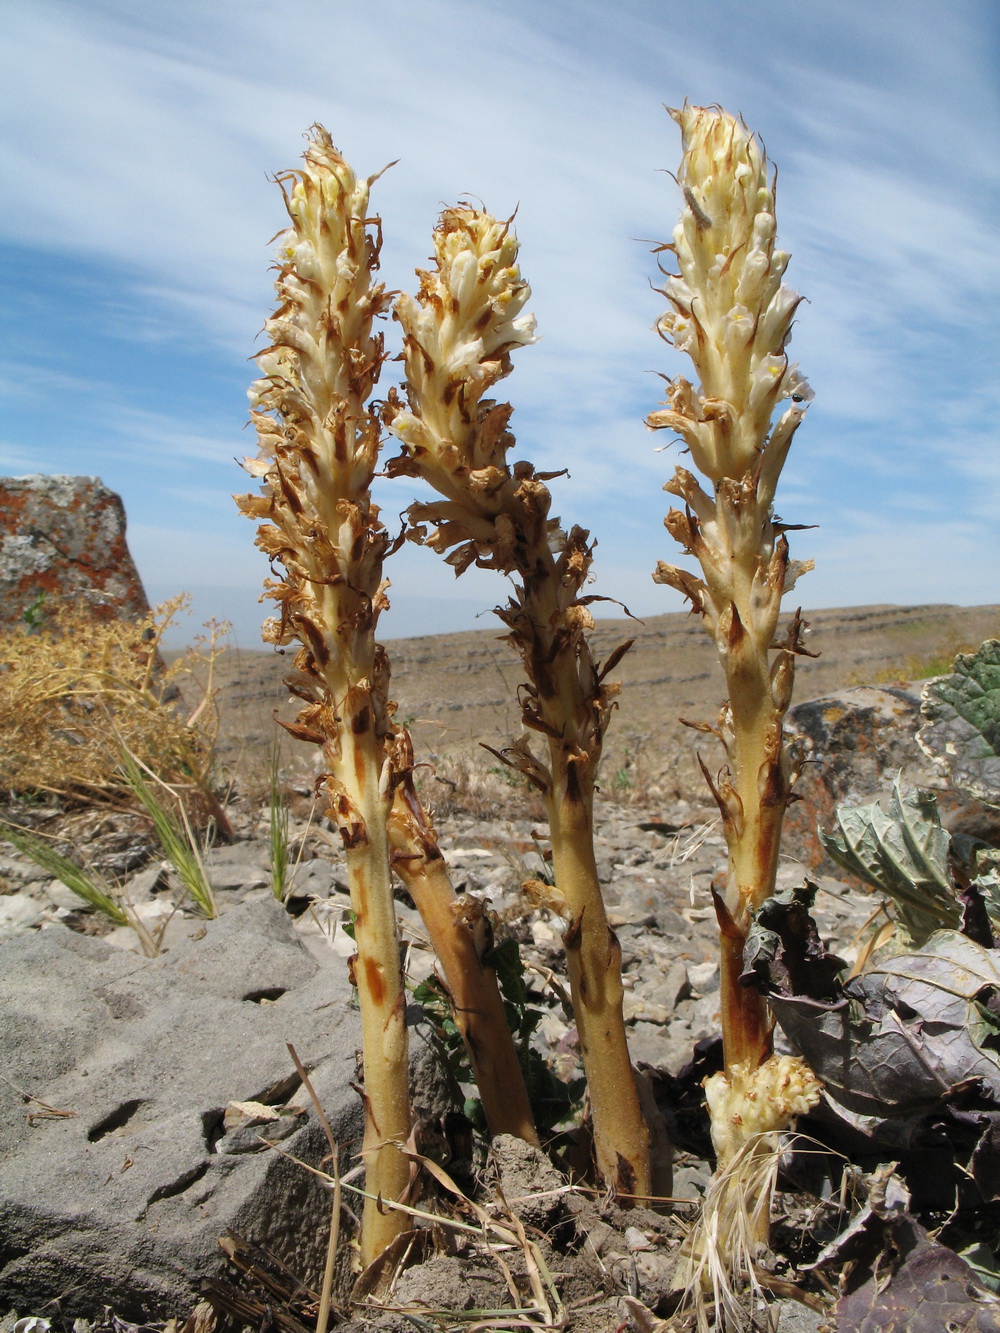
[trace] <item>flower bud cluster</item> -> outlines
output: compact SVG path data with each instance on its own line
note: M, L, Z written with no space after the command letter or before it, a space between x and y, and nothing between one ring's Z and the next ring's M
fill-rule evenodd
M766 155L744 125L719 109L687 106L670 112L682 130L684 156L679 178L686 202L671 244L662 248L676 256L679 272L669 277L663 290L671 306L658 323L660 333L693 360L700 382L697 390L681 376L670 383L667 409L651 414L648 424L675 430L687 444L698 469L717 484L723 477L739 479L752 469L767 446L782 455L812 393L785 350L800 297L781 282L790 256L775 248L774 185L768 179ZM782 398L794 401L770 436L774 409Z
M761 1135L785 1131L793 1127L798 1117L813 1109L820 1100L821 1084L808 1066L798 1056L772 1056L754 1070L739 1066L731 1070L728 1077L720 1072L705 1080L704 1087L710 1113L713 1143L721 1166L730 1163L743 1146Z
M420 476L429 482L446 500L411 509L411 519L438 524L427 542L441 552L457 546L450 559L459 572L473 562L503 565L513 536L501 516L506 504L500 493L517 482L545 525L549 493L530 497L533 474L514 479L506 455L514 440L507 430L512 408L484 397L511 370L511 350L536 342L534 317L524 309L531 292L517 265L518 242L510 226L468 204L444 210L434 234L436 268L421 272L418 296L400 295L394 311L404 330L407 407L390 391L384 418L403 445L402 454L388 462L389 475Z

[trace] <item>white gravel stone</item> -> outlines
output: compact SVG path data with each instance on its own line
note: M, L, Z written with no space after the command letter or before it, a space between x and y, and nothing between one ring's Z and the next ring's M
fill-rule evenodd
M0 939L8 939L25 932L40 925L45 912L36 899L23 892L0 898Z

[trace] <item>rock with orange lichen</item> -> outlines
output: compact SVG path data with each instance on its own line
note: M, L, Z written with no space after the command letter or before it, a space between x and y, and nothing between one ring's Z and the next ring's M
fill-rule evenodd
M20 623L41 598L91 607L96 619L138 619L150 611L143 585L127 546L125 513L121 498L95 477L34 475L0 478L0 625Z

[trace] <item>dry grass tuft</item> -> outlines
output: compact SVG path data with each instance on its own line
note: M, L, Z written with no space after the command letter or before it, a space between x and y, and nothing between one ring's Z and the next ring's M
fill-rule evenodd
M126 804L135 799L121 764L124 750L184 798L195 817L207 815L215 805L209 787L218 722L214 699L213 666L222 650L223 627L211 625L207 636L193 649L165 667L160 654L162 635L186 602L178 596L136 622L95 622L77 607L47 605L41 622L9 628L0 633L0 785L14 795L49 793L64 799ZM189 713L180 702L180 683L195 683L198 702Z
M485 751L474 753L455 751L436 757L432 763L418 769L416 775L420 796L426 805L433 808L436 817L467 815L479 819L493 820L515 818L544 819L544 805L538 793L518 774L503 765Z

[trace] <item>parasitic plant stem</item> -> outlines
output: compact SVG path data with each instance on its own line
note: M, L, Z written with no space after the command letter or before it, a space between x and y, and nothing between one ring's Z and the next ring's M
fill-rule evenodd
M256 543L285 574L265 590L278 606L278 616L265 622L263 638L276 645L299 642L289 687L304 702L290 733L321 745L327 771L320 784L345 846L357 948L354 969L362 1020L365 1118L363 1151L369 1199L365 1206L361 1240L362 1260L369 1264L408 1223L400 1211L379 1208L378 1197L397 1200L409 1182L409 1164L401 1149L410 1132L405 1008L389 862L387 823L393 799L392 767L386 754L392 731L388 660L373 639L378 615L387 604L381 567L391 542L369 493L380 446L380 424L367 405L384 359L382 335L373 333L373 320L384 315L391 299L373 280L381 246L377 220L368 217L370 181L359 181L321 126L314 126L301 170L278 175L291 225L279 240L276 310L265 326L271 345L256 357L262 374L250 391L261 453L243 465L262 482L263 494L236 498L243 512L260 521Z
M546 761L537 757L524 735L500 755L543 793L549 815L556 887L552 903L568 922L565 939L573 1000L591 1101L598 1168L609 1187L625 1195L650 1193L649 1140L625 1038L620 946L607 921L592 848L594 786L604 733L617 689L604 681L628 645L616 652L602 670L592 659L586 634L594 622L582 591L592 560L588 534L578 527L566 534L549 514L551 499L545 480L529 463L507 461L513 438L507 428L512 408L484 396L511 369L510 350L534 342L534 320L523 310L530 292L517 267L517 241L508 225L469 205L446 209L434 234L436 269L420 273L419 295L399 297L395 312L403 327L407 405L390 391L385 418L402 443L402 453L388 464L389 474L420 477L442 498L410 506L411 535L444 555L459 574L473 564L512 576L515 590L508 605L497 609L524 661L527 679L521 698L525 727L546 738ZM669 1193L665 1179L656 1186Z
M521 1066L506 1016L495 970L484 960L475 934L475 923L454 892L446 862L438 844L432 819L419 800L412 780L413 758L408 732L400 731L396 751L397 787L388 826L392 866L412 898L438 956L450 1000L454 1020L468 1053L491 1135L511 1134L537 1146L539 1142Z
M775 490L791 441L813 395L785 351L800 298L781 281L790 256L775 248L774 186L764 153L745 125L718 108L687 107L670 112L682 130L683 158L678 178L685 202L672 243L661 248L674 256L678 270L662 289L671 307L658 323L661 335L694 362L697 385L679 375L669 383L666 407L651 414L647 424L679 434L708 488L681 466L664 488L684 502L664 520L669 533L700 563L701 577L661 562L653 578L681 591L701 616L717 650L729 692L713 731L724 747L728 764L715 779L702 766L721 813L728 849L728 876L724 894L715 896L721 939L721 995L725 1072L708 1081L707 1091L720 1167L727 1165L754 1134L781 1130L818 1099L818 1084L802 1061L772 1057L771 1021L763 998L740 985L745 939L755 913L774 890L782 822L797 770L782 731L792 692L795 656L804 652L798 612L779 641L777 635L782 596L809 566L790 561L784 526L772 511ZM774 422L780 402L789 404Z

